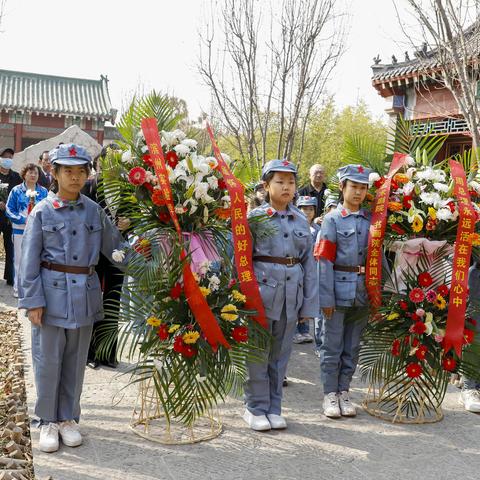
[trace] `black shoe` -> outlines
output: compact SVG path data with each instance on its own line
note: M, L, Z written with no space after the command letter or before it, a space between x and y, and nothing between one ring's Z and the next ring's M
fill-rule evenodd
M101 365L109 368L116 369L118 366L119 362L115 360L109 360L107 361L101 361L100 363Z
M13 280L7 280L6 283L8 286L13 286L14 284Z
M89 359L87 361L87 366L92 369L98 369L100 365L100 361L96 359L95 360Z
M288 385L288 381L287 377L284 377L283 382L283 387L287 387Z

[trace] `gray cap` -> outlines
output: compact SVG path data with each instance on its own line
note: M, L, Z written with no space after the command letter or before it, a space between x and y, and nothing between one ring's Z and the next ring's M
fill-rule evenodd
M369 184L369 176L372 171L370 168L365 167L361 165L357 165L349 164L338 169L337 174L340 182L343 182L347 180L350 180L354 182L365 184Z
M297 203L296 202L297 207L306 206L312 206L317 207L317 199L316 197L308 196L299 196Z
M293 173L296 177L297 171L296 166L292 163L287 160L280 160L276 159L268 162L263 166L262 173L262 180L265 180L266 175L271 172L286 172Z
M84 147L71 143L67 144L62 144L58 146L54 149L49 152L49 157L52 164L67 165L73 166L78 165L83 165L91 163L91 158L87 151Z

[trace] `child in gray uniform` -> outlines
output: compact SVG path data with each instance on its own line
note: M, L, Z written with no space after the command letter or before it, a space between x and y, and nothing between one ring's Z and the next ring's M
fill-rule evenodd
M114 249L128 248L118 230L112 224L100 206L79 193L86 181L89 173L90 157L83 147L72 144L63 144L50 152L51 161L54 166L54 176L58 184L58 194L50 192L46 199L38 203L29 215L24 234L19 272L19 307L27 310L28 317L32 324L32 357L37 393L35 412L40 419L40 451L53 452L59 449L59 433L64 444L72 447L82 444L82 438L77 425L80 415L80 398L93 323L103 317L101 288L95 269L100 251L111 260Z
M262 176L267 194L265 203L250 212L249 216L253 240L253 257L254 269L273 340L262 361L256 363L248 362L248 379L245 386L246 411L243 418L253 430L283 429L287 427L286 419L281 415L282 384L291 352L297 319L305 321L317 316L319 312L318 297L318 285L315 261L313 257L313 242L308 223L303 213L292 204L296 186L296 167L288 161L272 160L263 167ZM259 221L252 221L252 217L265 217Z

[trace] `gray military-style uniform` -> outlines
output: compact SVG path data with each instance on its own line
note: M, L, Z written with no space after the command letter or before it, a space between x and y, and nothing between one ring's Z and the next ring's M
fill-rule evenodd
M316 250L321 252L319 259L319 290L320 308L334 307L335 310L331 318L324 318L320 356L321 377L325 395L334 392L348 391L354 373L358 362L361 335L368 320L368 298L365 282L365 273L335 270L335 265L349 267L364 266L366 261L370 218L370 213L362 209L357 212L352 213L345 209L342 204L338 204L337 208L325 216L317 241Z
M36 414L43 422L52 422L79 419L80 407L79 403L92 327L94 322L103 318L101 285L93 267L97 264L100 251L111 260L113 249L127 249L128 245L99 205L83 195L73 202L64 202L51 191L47 198L37 204L29 216L25 229L19 275L19 308L29 309L40 307L45 308L41 326L32 326L32 354L37 392ZM43 268L41 262L91 268L91 274L66 273ZM127 254L123 263L129 259Z
M254 271L256 276L273 340L270 350L265 353L265 361L260 363L248 363L249 376L245 388L246 407L254 415L281 414L282 384L291 352L296 323L299 317L317 317L319 313L318 296L318 285L316 265L313 255L313 243L309 225L303 213L290 203L285 212L278 212L266 203L250 212L249 219L253 240ZM278 263L270 263L254 259L261 256L272 257L291 257L300 259L300 263L290 266ZM253 218L263 216L263 221Z

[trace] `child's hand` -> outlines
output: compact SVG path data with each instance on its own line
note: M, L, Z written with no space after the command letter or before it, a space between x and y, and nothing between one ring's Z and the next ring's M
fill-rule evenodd
M323 313L326 318L329 319L332 317L334 311L334 307L323 307L322 310Z
M41 324L43 313L43 307L37 307L39 308L35 308L28 310L27 314L28 318L32 324L37 326L41 326Z
M117 222L117 226L120 231L123 231L127 229L130 225L130 221L128 218L124 217L119 217Z

